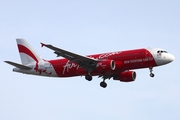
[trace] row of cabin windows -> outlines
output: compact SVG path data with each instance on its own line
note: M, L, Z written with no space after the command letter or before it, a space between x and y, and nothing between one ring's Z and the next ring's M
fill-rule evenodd
M139 52L141 53L129 54L125 54L117 56L111 56L108 58L119 58L128 57L132 57L142 55L144 55L144 52Z

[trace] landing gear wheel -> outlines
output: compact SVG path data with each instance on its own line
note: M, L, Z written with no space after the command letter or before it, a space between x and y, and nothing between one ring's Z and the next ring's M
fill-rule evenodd
M156 76L152 73L150 73L150 77L153 77Z
M101 87L106 88L107 87L107 83L103 81L100 83L100 85Z
M86 80L91 81L92 80L92 76L90 75L86 75L85 78Z
M155 75L151 72L153 71L153 67L149 67L150 71L150 77L154 77Z

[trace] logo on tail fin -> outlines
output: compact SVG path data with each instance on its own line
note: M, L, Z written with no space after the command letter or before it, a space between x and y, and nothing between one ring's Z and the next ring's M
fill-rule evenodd
M27 48L24 46L18 44L18 48L20 53L23 53L29 56L34 59L34 61L38 62L38 60L34 54Z
M35 64L34 70L40 74L45 73L45 74L49 74L49 75L53 73L49 72L51 73L46 72L48 71L42 68L41 69L39 63L40 61L44 61L43 59L39 57L39 56L28 43L26 40L22 39L16 39L18 48L19 50L20 55L21 59L23 65L32 64L30 63Z
M19 50L20 55L21 59L23 65L25 65L29 64L33 62L37 62L42 61L42 57L41 59L39 56L28 43L26 40L22 39L16 39L18 48Z

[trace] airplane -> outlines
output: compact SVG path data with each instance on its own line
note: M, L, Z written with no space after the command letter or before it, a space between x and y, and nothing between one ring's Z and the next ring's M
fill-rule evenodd
M57 57L63 57L63 58L51 60L45 60L38 55L25 39L16 39L17 44L22 64L17 63L9 61L3 61L15 67L13 70L15 72L19 72L19 73L35 75L51 77L64 77L85 76L85 80L92 81L93 76L97 76L103 79L100 85L103 89L107 87L106 79L111 79L123 82L130 82L135 81L136 77L136 73L133 69L149 68L151 77L154 77L153 68L159 66L167 64L173 61L175 58L174 56L163 49L157 48L145 48L130 50L121 51L104 53L84 56L73 53L54 46L53 45L41 43L41 47L46 47L54 51Z

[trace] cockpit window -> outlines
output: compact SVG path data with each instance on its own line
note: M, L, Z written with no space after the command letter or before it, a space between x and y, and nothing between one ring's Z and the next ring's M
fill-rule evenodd
M167 51L159 50L158 49L157 53L167 53Z

